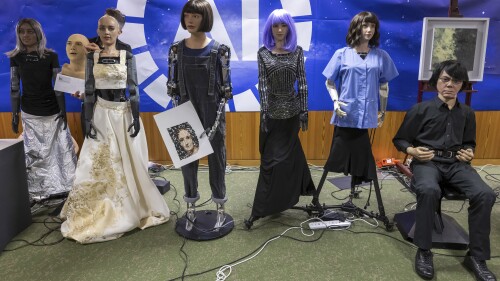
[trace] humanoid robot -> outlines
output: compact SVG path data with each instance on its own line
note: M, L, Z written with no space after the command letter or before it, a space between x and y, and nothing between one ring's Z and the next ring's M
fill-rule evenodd
M39 22L30 18L23 18L16 24L16 48L6 53L10 59L11 73L10 91L12 112L12 129L15 134L19 133L19 120L21 116L26 160L28 185L31 202L41 201L53 196L61 196L70 190L73 183L76 160L72 139L69 130L67 130L65 97L63 92L54 91L53 86L57 74L60 70L57 54L50 49L46 48L46 38Z
M212 191L212 200L217 204L217 217L213 229L217 230L225 224L226 216L223 203L227 202L225 180L226 157L225 144L225 103L232 98L232 88L230 78L230 48L207 37L205 33L211 30L213 23L213 14L209 3L204 0L191 0L186 3L183 9L181 19L182 27L190 32L191 37L172 44L169 50L169 72L167 86L168 90L167 94L171 97L174 107L190 100L191 101L206 131L199 137L208 137L215 153L208 156L210 184ZM197 175L198 167L198 160L181 167L184 179L185 192L184 199L187 204L185 231L191 231L196 220L195 202L199 199Z

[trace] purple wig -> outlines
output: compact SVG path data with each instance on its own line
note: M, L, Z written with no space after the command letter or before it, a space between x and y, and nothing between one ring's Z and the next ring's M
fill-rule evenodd
M290 13L283 9L275 9L269 16L265 24L263 34L263 43L266 48L271 51L275 47L275 43L274 38L272 33L272 29L273 25L283 23L288 26L288 33L285 40L284 49L289 52L295 51L297 44L297 34L294 21Z

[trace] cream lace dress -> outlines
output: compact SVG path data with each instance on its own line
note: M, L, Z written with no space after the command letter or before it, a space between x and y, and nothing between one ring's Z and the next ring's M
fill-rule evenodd
M65 220L60 228L64 237L73 239L80 243L90 243L106 241L118 238L128 231L138 228L142 229L167 222L169 218L169 208L153 182L150 178L147 170L148 152L146 138L143 129L134 139L128 135L127 129L133 120L129 102L120 102L108 101L98 97L94 110L93 123L97 132L97 139L88 138L84 141L77 166L73 189L70 193L61 213L61 217ZM96 78L96 88L99 89L100 80L108 87L114 83L107 83L104 74L114 78L119 77L126 81L127 73L125 62L125 52L121 51L120 64L97 64L97 56L94 60L94 74ZM121 87L124 83L115 83Z

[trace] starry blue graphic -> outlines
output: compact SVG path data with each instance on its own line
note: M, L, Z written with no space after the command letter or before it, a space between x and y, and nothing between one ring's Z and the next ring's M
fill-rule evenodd
M312 21L312 40L306 55L306 70L309 89L309 110L332 110L332 103L324 87L324 78L321 73L336 49L345 46L345 37L351 18L360 11L368 10L376 13L381 21L381 48L387 51L394 60L400 74L390 85L389 110L406 110L416 103L422 27L422 18L427 17L447 17L449 0L377 0L369 1L337 0L310 0L312 15L295 17L296 22ZM70 34L81 33L89 37L96 37L97 21L107 7L116 7L117 0L86 1L68 0L63 1L49 0L38 1L28 0L3 0L0 16L1 52L5 53L15 47L14 25L21 17L33 17L40 21L45 31L48 41L48 46L58 52L61 65L68 62L65 52L65 42ZM174 39L179 24L180 14L184 1L160 0L147 0L143 18L127 17L127 22L144 24L147 46L132 50L136 54L150 52L159 69L141 84L141 111L163 111L166 110L149 97L143 89L161 75L167 75L167 58L168 48ZM500 2L493 0L480 1L474 0L459 0L461 14L467 17L482 17L490 18L488 40L483 81L475 84L474 88L479 91L472 96L472 107L476 110L500 110L500 103L497 97L500 91L500 44L500 40L495 31L500 29ZM241 13L241 1L227 0L214 0L234 47L233 54L241 58L242 46ZM258 92L255 87L257 83L257 63L253 61L231 61L234 92L238 94L250 88L258 101ZM3 94L0 95L0 112L10 112L9 85L9 59L3 55L0 59L0 86ZM259 5L260 28L262 28L268 15L272 10L283 7L279 0L260 0ZM79 101L67 97L68 111L80 111ZM229 102L230 111L235 111L234 102ZM434 95L428 92L423 99L429 99ZM465 95L461 94L459 98L463 101Z

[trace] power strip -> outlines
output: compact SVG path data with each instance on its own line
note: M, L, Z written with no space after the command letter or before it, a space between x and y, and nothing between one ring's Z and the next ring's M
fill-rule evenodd
M313 230L320 229L330 228L328 229L348 228L351 224L351 222L347 221L332 220L330 221L324 221L310 222L309 224L309 228Z

